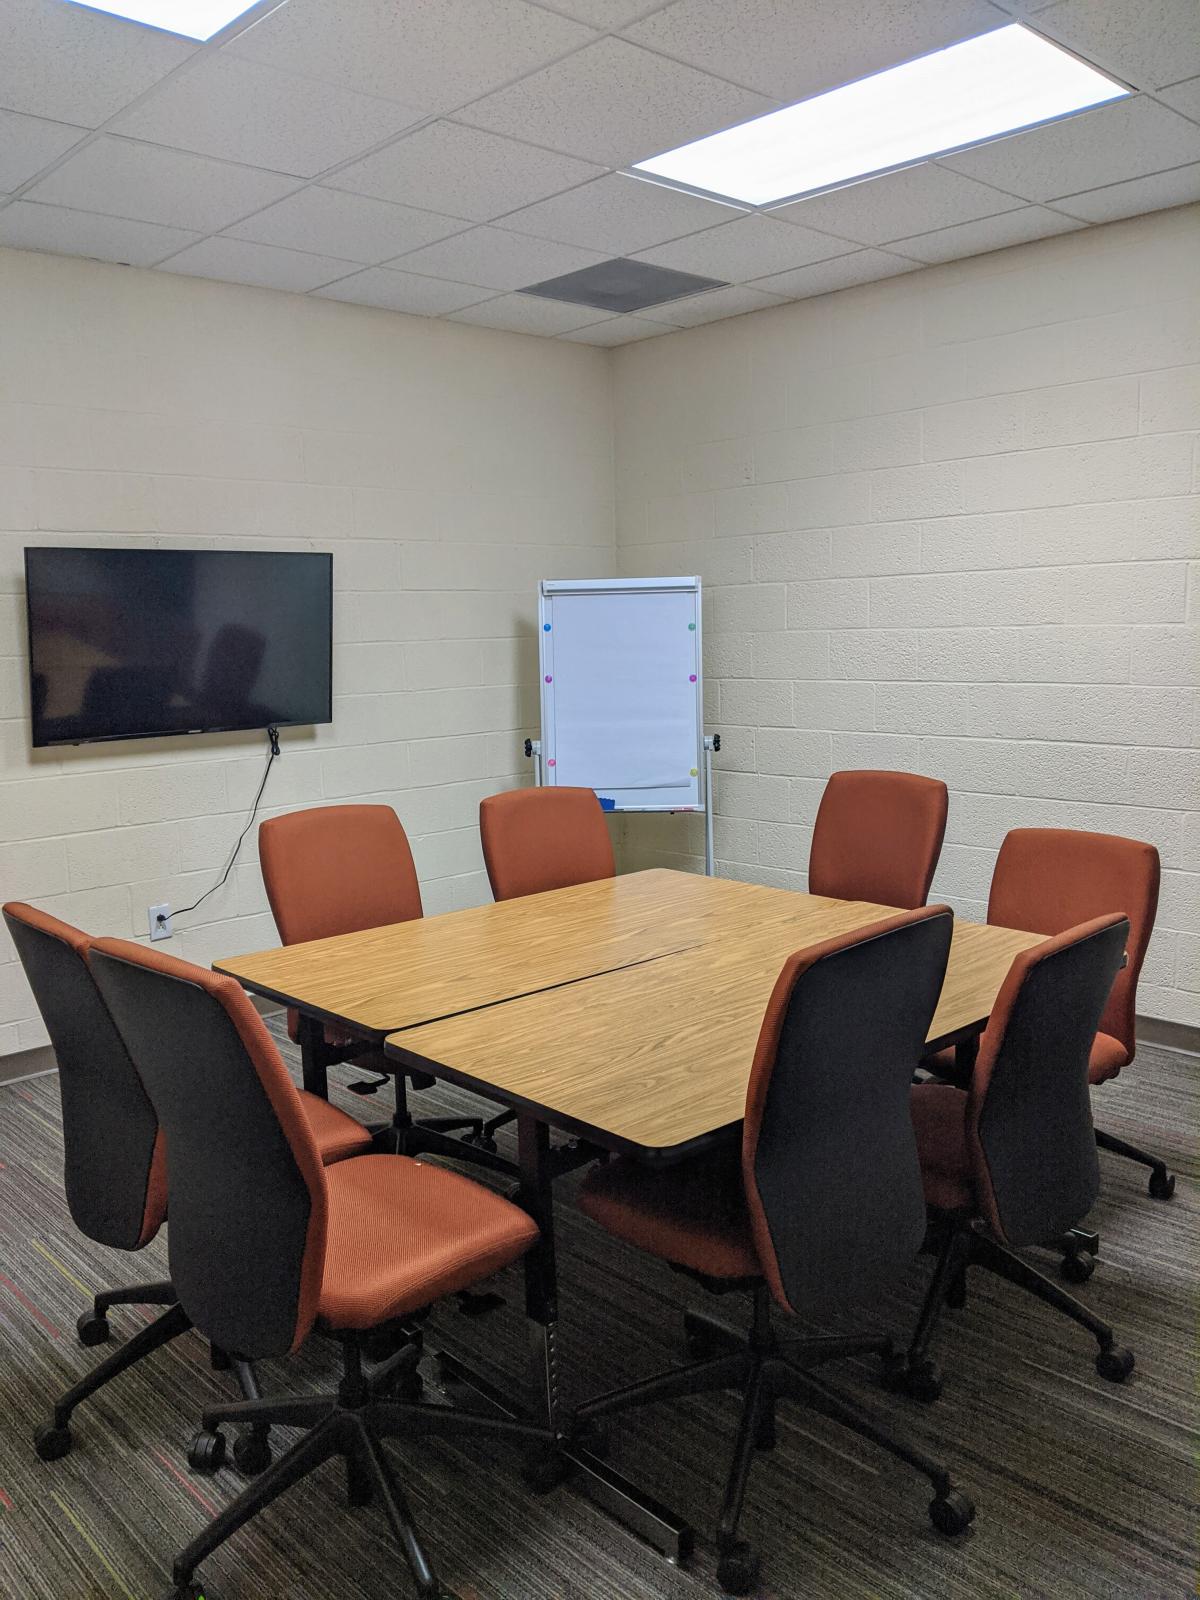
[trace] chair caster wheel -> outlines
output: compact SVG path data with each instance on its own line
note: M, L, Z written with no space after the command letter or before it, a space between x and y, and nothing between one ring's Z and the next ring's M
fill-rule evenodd
M717 1566L717 1578L723 1590L732 1595L741 1596L749 1594L758 1586L761 1569L761 1560L757 1552L747 1543L739 1541L732 1544L720 1554Z
M1148 1192L1151 1197L1163 1201L1169 1200L1174 1196L1176 1182L1175 1175L1170 1173L1164 1168L1157 1168L1152 1171L1148 1184Z
M188 1450L188 1463L191 1470L202 1476L211 1476L223 1467L226 1457L226 1443L224 1434L202 1430L193 1437Z
M273 1461L273 1453L267 1432L252 1428L234 1438L232 1449L233 1462L238 1471L245 1476L253 1476L265 1470Z
M1062 1276L1072 1283L1079 1284L1087 1282L1091 1277L1095 1269L1095 1258L1087 1251L1064 1255L1061 1265Z
M949 1538L964 1533L975 1518L975 1507L968 1497L959 1491L951 1490L947 1494L936 1496L929 1506L930 1518L938 1532Z
M939 1366L927 1359L911 1364L903 1354L897 1354L885 1361L881 1375L882 1386L890 1392L900 1394L924 1404L932 1404L938 1400L942 1392L943 1381Z
M94 1347L106 1343L110 1336L111 1330L105 1315L93 1311L81 1315L76 1322L77 1335L81 1343L87 1347Z
M41 1460L49 1462L61 1459L70 1452L72 1445L72 1436L68 1426L59 1427L51 1422L38 1427L33 1436L33 1442L36 1453Z
M1098 1374L1111 1382L1122 1383L1132 1372L1135 1366L1135 1357L1132 1351L1124 1347L1112 1346L1099 1352L1095 1363Z
M570 1473L570 1464L561 1451L552 1448L535 1447L526 1455L522 1468L522 1476L527 1488L536 1495L548 1494L564 1482Z

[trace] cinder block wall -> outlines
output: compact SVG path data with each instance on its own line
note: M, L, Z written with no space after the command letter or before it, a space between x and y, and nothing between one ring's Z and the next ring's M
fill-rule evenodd
M262 815L308 804L366 799L394 804L410 833L428 912L487 898L476 824L478 799L525 776L522 742L537 720L535 582L544 575L603 576L614 570L609 362L605 351L275 293L71 259L0 250L0 875L0 898L22 897L96 932L144 935L149 904L187 905L216 879L248 812L267 753L262 735L218 735L30 752L21 549L32 542L332 549L335 573L335 721L325 728L285 730ZM229 883L184 923L167 949L199 961L276 942L250 834ZM41 1045L45 1036L7 934L0 933L0 1055Z
M1057 238L637 344L614 351L619 565L625 575L700 571L706 583L705 651L710 725L722 733L715 842L723 874L803 888L816 804L829 771L850 766L898 767L944 777L952 790L948 832L933 893L982 918L996 847L1012 825L1066 826L1123 833L1155 842L1165 865L1160 913L1138 1000L1146 1015L1200 1024L1200 783L1196 696L1200 658L1200 365L1200 212L1190 207ZM624 820L626 857L633 864L696 862L702 843L698 826L673 818Z

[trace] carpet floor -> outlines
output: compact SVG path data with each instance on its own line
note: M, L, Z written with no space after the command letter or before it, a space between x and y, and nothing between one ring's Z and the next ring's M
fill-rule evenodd
M1119 1388L1096 1376L1090 1336L1010 1286L976 1273L966 1308L947 1315L938 1348L947 1384L932 1408L878 1391L870 1362L847 1362L826 1370L840 1390L944 1460L976 1501L979 1519L965 1539L947 1543L929 1527L926 1482L826 1420L783 1405L775 1453L757 1459L743 1527L764 1553L763 1600L1169 1600L1197 1593L1197 1242L1200 1237L1200 1060L1146 1045L1131 1071L1095 1096L1101 1125L1161 1152L1180 1178L1171 1204L1149 1200L1142 1169L1102 1154L1103 1192L1090 1223L1102 1234L1101 1263L1081 1293L1137 1353L1137 1373ZM57 1078L45 1076L0 1088L0 1596L5 1600L157 1600L168 1591L170 1557L240 1486L232 1468L206 1480L189 1474L184 1453L202 1405L230 1392L229 1375L213 1373L201 1338L189 1334L115 1381L76 1413L74 1451L55 1465L38 1462L28 1441L55 1396L103 1354L79 1347L73 1324L97 1288L166 1276L166 1232L136 1258L93 1245L75 1232L65 1210ZM394 1441L388 1448L445 1584L461 1600L695 1600L718 1593L711 1537L737 1411L733 1397L719 1396L646 1409L613 1426L612 1460L694 1523L701 1538L688 1569L671 1567L567 1485L540 1499L524 1490L513 1452L497 1444ZM413 1591L377 1511L348 1511L336 1463L299 1485L207 1562L203 1574L223 1600L401 1600ZM604 1236L574 1209L569 1179L558 1190L562 1365L567 1400L658 1370L680 1358L680 1313L703 1292ZM525 1378L520 1272L496 1280L507 1306L480 1319L439 1307L426 1335L511 1389ZM264 1392L328 1390L337 1370L335 1347L314 1337L296 1358L260 1367ZM859 1330L907 1332L929 1276L923 1261L898 1293L851 1320ZM420 1114L459 1110L472 1098L441 1085L415 1099ZM135 1330L150 1314L126 1307L111 1314L116 1338ZM335 1088L334 1100L369 1119L390 1091L365 1104ZM718 1308L728 1318L742 1309L728 1296Z

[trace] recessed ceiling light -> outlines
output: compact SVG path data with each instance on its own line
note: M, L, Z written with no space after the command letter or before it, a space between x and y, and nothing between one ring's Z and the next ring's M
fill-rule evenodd
M251 9L256 0L67 0L71 4L106 13L168 32L205 42Z
M1015 23L905 63L634 165L634 172L670 184L753 205L771 205L985 141L1125 96L1129 89L1023 26Z

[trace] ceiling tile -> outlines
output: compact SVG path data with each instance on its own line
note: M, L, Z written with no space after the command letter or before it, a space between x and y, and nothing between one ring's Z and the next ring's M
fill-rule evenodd
M752 215L690 236L652 250L639 253L638 260L736 282L758 278L845 253L846 242L769 216Z
M220 229L277 200L296 185L292 179L191 154L105 136L85 147L27 193L29 198L208 233Z
M943 262L1003 248L1070 231L1075 225L1070 217L1036 206L1032 206L998 216L927 233L918 237L893 241L893 249L925 263Z
M733 218L742 213L738 209L619 173L614 173L504 217L505 228L603 252L611 256L626 255Z
M1038 202L1200 159L1200 128L1151 100L1134 98L1093 109L1064 120L1003 138L941 159L943 166Z
M783 101L793 102L1007 23L1008 19L983 0L806 0L802 5L792 0L681 0L626 30L628 38Z
M1200 75L1159 91L1157 97L1179 112L1200 123Z
M1021 201L947 169L928 162L901 171L854 184L771 210L771 215L787 221L800 222L863 244L879 244L895 238L981 218L1019 207Z
M591 308L514 293L504 295L452 315L451 320L507 331L544 335L552 335L575 329L597 320L597 312Z
M464 221L312 184L226 231L231 237L324 254L363 264L377 264L466 228Z
M1090 222L1105 222L1200 200L1200 164L1192 164L1175 170L1098 188L1084 193L1055 200L1055 208Z
M551 8L599 30L609 30L622 27L652 11L660 9L671 0L540 0Z
M783 297L754 288L734 286L715 289L656 307L655 318L680 327L690 327L785 303Z
M615 38L604 38L571 56L473 104L460 114L463 121L500 133L520 137L615 167L630 164L773 109L772 101Z
M478 227L402 256L396 265L402 270L476 284L483 288L510 290L591 265L603 259L601 254L491 227Z
M675 328L630 315L625 315L612 318L560 336L563 340L603 347L612 347L679 331Z
M372 267L315 292L319 297L427 316L439 315L477 303L487 296L478 286L452 282L379 267Z
M417 106L426 114L450 110L543 65L595 37L588 27L520 0L403 0L355 0L352 5L330 5L328 0L289 0L225 47L230 53L306 77Z
M351 262L225 237L213 237L191 246L163 264L164 271L301 293L346 276L354 269Z
M1149 90L1200 73L1200 15L1193 0L1103 0L1060 0L1037 13L1037 28L1095 64L1105 68L1137 88Z
M0 110L0 191L12 192L57 158L84 136L85 130L45 119Z
M598 176L602 167L444 120L411 133L385 149L329 177L329 186L475 221L487 221Z
M198 234L173 228L18 200L0 211L0 244L16 248L82 256L136 266L149 266L198 239Z
M915 270L919 263L877 250L864 249L809 266L756 280L753 287L797 299L834 291Z
M146 102L123 115L113 126L122 135L301 176L312 176L364 152L418 120L421 113L398 103L295 77L252 62L218 54L200 60L153 93Z
M193 54L194 43L56 0L3 0L3 37L0 46L0 107L93 128L110 118Z

